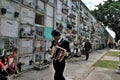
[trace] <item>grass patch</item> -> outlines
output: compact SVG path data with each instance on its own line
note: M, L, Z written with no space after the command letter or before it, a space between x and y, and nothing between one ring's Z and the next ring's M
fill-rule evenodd
M92 66L99 67L112 69L116 69L118 66L118 62L117 61L105 60L100 60L98 61Z
M109 56L118 57L118 56L120 53L120 52L107 52L106 55Z

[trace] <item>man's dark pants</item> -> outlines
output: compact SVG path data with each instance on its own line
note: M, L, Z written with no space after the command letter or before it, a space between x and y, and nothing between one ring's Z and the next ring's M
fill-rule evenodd
M89 49L85 49L85 50L86 59L84 60L88 60L89 56Z
M63 75L64 70L65 66L65 60L61 61L63 62L59 62L53 61L53 65L55 72L54 76L54 80L65 80L64 76Z

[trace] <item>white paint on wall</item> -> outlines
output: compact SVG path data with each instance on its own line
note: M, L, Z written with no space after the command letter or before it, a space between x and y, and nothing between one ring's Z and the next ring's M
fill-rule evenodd
M34 24L35 14L34 10L29 8L21 7L21 22L24 23Z
M0 26L0 31L1 35L0 36L14 37L18 37L18 29L19 25L17 21L5 18L2 18L0 21L1 25Z

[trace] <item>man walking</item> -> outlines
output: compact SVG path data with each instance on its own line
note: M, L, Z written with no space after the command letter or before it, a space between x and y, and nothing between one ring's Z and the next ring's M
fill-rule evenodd
M84 46L85 50L86 59L85 60L87 61L89 57L89 52L92 47L90 42L88 38L87 41L86 41Z

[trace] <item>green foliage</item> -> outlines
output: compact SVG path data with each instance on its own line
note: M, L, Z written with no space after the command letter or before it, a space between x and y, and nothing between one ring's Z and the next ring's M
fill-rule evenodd
M120 40L118 40L118 45L120 48Z
M108 1L104 1L104 4L100 4L95 7L99 8L92 11L90 12L93 13L93 14L98 20L103 22L105 26L109 26L114 32L115 30L116 36L116 40L117 42L120 38L120 0L114 1L116 0L106 0ZM105 16L107 16L107 20L105 20Z
M99 60L98 62L94 64L95 67L99 67L112 69L117 69L118 65L117 67L118 63L117 61L104 60Z

